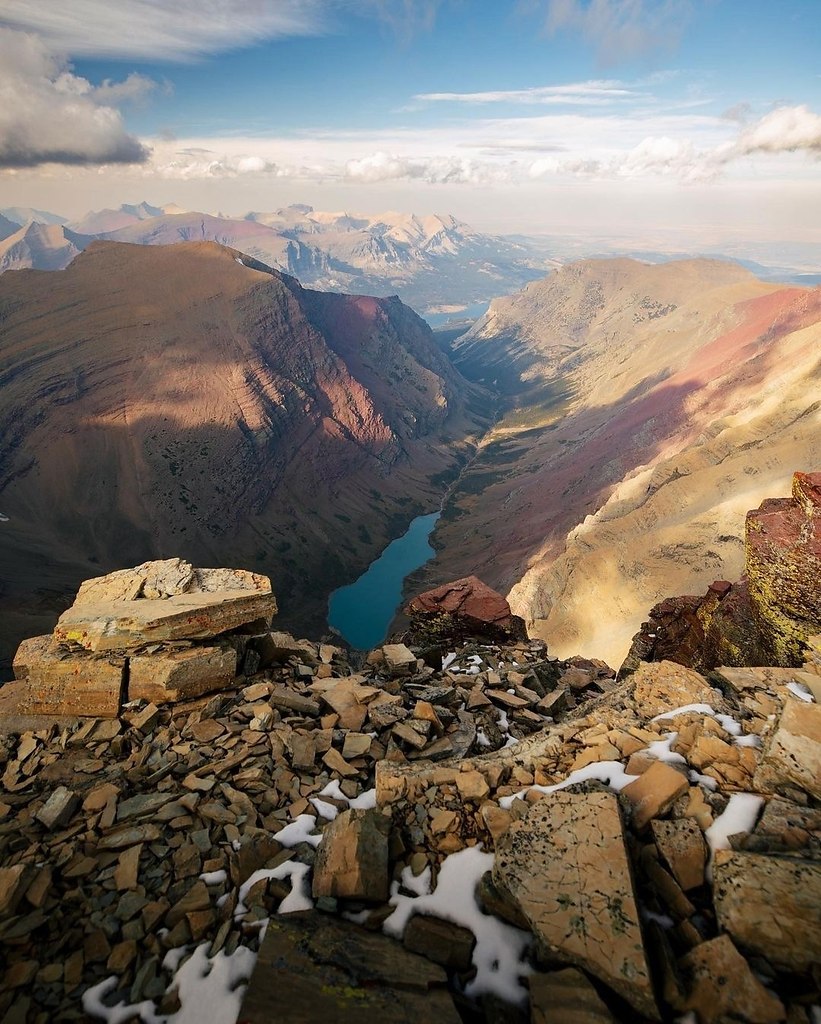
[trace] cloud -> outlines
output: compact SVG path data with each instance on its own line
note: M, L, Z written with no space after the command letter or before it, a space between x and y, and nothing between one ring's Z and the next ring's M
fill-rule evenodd
M501 90L465 93L449 92L415 94L412 100L420 102L446 102L476 105L494 103L595 105L625 99L638 98L641 94L617 80L595 80L563 85L535 87L517 90Z
M564 31L577 33L596 50L599 61L605 65L612 65L661 51L670 51L675 47L690 13L689 0L546 0L545 28L551 36Z
M732 157L762 153L776 153L802 151L821 153L821 116L813 112L805 105L777 108L743 131L730 152Z
M386 24L398 35L408 38L422 32L427 32L433 29L439 9L443 5L443 0L360 0L360 8L362 12L374 16Z
M52 51L77 56L96 56L181 61L278 37L311 34L321 31L326 4L318 0L175 0L76 0L4 0L0 9L0 25L35 32L41 36Z
M378 182L401 180L414 180L432 184L488 184L509 179L509 171L507 167L460 157L431 157L409 158L378 151L363 158L348 161L345 166L344 177L352 181L372 184Z
M261 175L282 176L283 172L276 163L262 156L253 154L240 154L234 155L218 154L211 150L199 147L192 147L178 151L173 158L157 163L150 170L164 178L180 180L190 180L216 178L234 178L245 175Z
M34 35L0 28L0 168L24 168L46 163L74 164L141 163L148 159L149 151L139 140L125 131L121 114L111 103L146 93L149 80L139 75L131 76L122 83L107 82L96 90L87 80L72 73L65 63L50 53L42 41Z

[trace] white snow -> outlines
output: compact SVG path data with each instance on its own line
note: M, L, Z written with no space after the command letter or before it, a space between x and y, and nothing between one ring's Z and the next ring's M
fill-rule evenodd
M787 683L787 688L790 692L803 701L808 702L813 702L814 700L813 694L807 686L801 683L794 681Z
M527 999L527 992L521 983L522 976L532 973L532 968L522 960L530 942L530 935L482 912L475 898L475 888L482 875L493 866L494 856L476 846L451 854L441 865L436 888L432 893L411 897L399 893L399 883L394 883L390 903L397 908L383 924L384 933L400 939L409 920L415 913L427 913L470 929L477 938L472 960L478 972L465 990L471 997L491 992L510 1002L521 1003Z
M223 883L227 880L227 873L224 869L220 869L210 872L204 872L199 875L199 877L207 886L211 885L215 885Z
M251 888L259 881L265 879L280 879L290 878L292 889L279 906L278 913L288 913L296 911L313 909L313 901L311 897L307 877L310 871L309 865L294 861L287 861L274 868L261 868L254 872L240 887L237 906L234 914L235 920L241 917L248 911L243 902Z
M418 876L414 875L411 867L405 867L402 872L400 879L401 886L411 892L418 896L428 895L431 891L431 887L432 875L430 867L426 867Z
M676 740L678 733L676 732L666 733L661 740L651 742L646 749L647 753L656 759L670 763L686 763L686 759L680 754L671 750L672 743Z
M693 769L688 770L688 777L689 781L700 785L711 791L715 791L718 787L717 780L709 776L700 773Z
M761 747L762 743L761 738L755 734L752 733L739 736L734 739L735 745L743 747Z
M729 837L738 833L750 832L756 823L760 809L764 802L763 797L748 793L736 793L731 796L724 811L704 833L711 852L707 873L708 880L712 880L712 860L716 851L730 848Z
M243 261L240 257L235 257L235 261L239 264L243 266L245 266L244 262Z
M603 782L616 792L620 792L625 786L634 781L641 776L627 774L623 765L617 761L603 761L591 763L572 772L562 782L549 786L534 785L526 787L517 793L500 799L498 804L505 809L509 809L514 800L531 791L546 793L551 793L585 781L594 780Z
M703 703L694 703L681 706L653 717L650 721L661 721L670 718L689 713L697 713L715 715L713 708L709 704Z
M256 959L256 954L246 947L240 945L230 957L221 951L213 958L208 957L209 942L196 947L192 955L176 974L174 984L178 990L181 1006L177 1012L167 1016L158 1016L151 1000L136 1004L108 1007L101 1001L104 995L117 986L117 977L109 977L82 994L82 1007L87 1014L101 1018L109 1024L124 1024L128 1021L138 1020L146 1024L202 1024L206 1022L234 1022L238 1017L244 990Z
M442 658L442 672L446 671L452 663L456 660L457 656L458 656L456 652L450 652Z
M283 846L290 848L306 842L315 847L320 843L322 837L320 833L314 833L316 826L316 820L313 815L305 813L298 816L295 820L275 834L277 841Z

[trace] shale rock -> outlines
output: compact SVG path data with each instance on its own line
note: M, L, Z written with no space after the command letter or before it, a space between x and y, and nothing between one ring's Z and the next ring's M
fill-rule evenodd
M718 851L714 865L714 895L717 917L721 928L730 934L741 949L762 955L775 966L800 973L821 963L821 933L817 925L821 917L821 864L794 858L773 857L744 852Z
M699 945L682 959L682 967L689 982L689 994L685 1008L696 1011L700 1024L737 1020L758 1024L769 1024L784 1020L786 1016L784 1006L777 997L767 990L755 976L728 936L724 935Z
M379 1024L460 1024L459 1016L446 989L446 972L423 957L407 951L392 939L316 913L296 913L273 918L269 924L253 976L241 1006L240 1019L251 1024L265 1024L272 1020L286 1020L294 1024L314 1024L319 1021Z
M527 918L544 956L578 966L594 974L631 1004L640 1013L657 1020L658 1014L644 949L616 796L608 792L572 793L561 791L540 798L506 833L497 848L492 880L497 888L509 894Z
M411 637L420 644L431 643L447 638L452 642L470 637L480 638L494 642L507 642L526 639L527 635L522 618L513 615L506 599L473 575L443 585L415 597L405 608L405 614L411 618Z
M786 785L796 786L821 801L821 704L807 703L791 697L786 700L776 728L768 744L755 777L756 785L770 791Z
M260 619L270 620L277 610L268 578L245 570L195 569L178 558L161 563L153 562L88 581L81 586L74 604L59 619L54 635L57 642L70 642L92 651L133 649L147 643L172 640L210 638Z
M613 1024L614 1018L590 982L581 971L570 968L547 974L535 973L528 978L530 996L531 1024Z
M325 830L318 848L314 865L313 886L313 897L333 897L377 902L386 900L389 892L388 865L388 837L390 821L377 810L350 809L341 813Z

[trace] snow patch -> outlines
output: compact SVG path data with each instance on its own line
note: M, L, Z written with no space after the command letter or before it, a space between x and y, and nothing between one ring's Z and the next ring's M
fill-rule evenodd
M527 1000L528 994L521 981L522 977L532 973L532 968L522 960L531 942L530 934L483 913L475 899L475 889L483 874L492 868L495 857L476 846L451 854L442 862L436 888L432 893L411 897L399 893L399 883L393 883L390 903L397 908L384 922L383 929L386 934L400 940L410 919L415 913L424 913L441 918L471 930L477 939L472 961L478 972L465 990L470 997L491 993L507 1001L520 1004Z
M814 698L812 693L807 685L794 681L787 683L787 689L795 696L805 702L814 702Z
M708 880L712 881L712 860L718 850L730 849L729 837L742 832L749 833L755 826L764 798L754 794L744 793L732 794L724 811L704 833L710 849L710 862L707 869Z
M522 797L528 792L533 791L544 793L550 793L558 791L575 784L593 780L603 782L616 792L620 792L623 788L641 776L627 774L623 765L617 761L602 761L592 763L574 771L562 782L549 786L534 785L526 787L517 793L500 799L498 804L504 809L509 809L515 799Z

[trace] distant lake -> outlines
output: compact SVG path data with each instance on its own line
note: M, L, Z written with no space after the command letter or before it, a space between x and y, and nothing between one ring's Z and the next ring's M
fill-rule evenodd
M415 518L403 536L391 542L380 555L356 581L333 592L329 600L328 622L355 648L367 650L379 645L385 640L391 622L401 601L403 582L406 576L429 560L435 553L428 539L441 513L437 512Z

